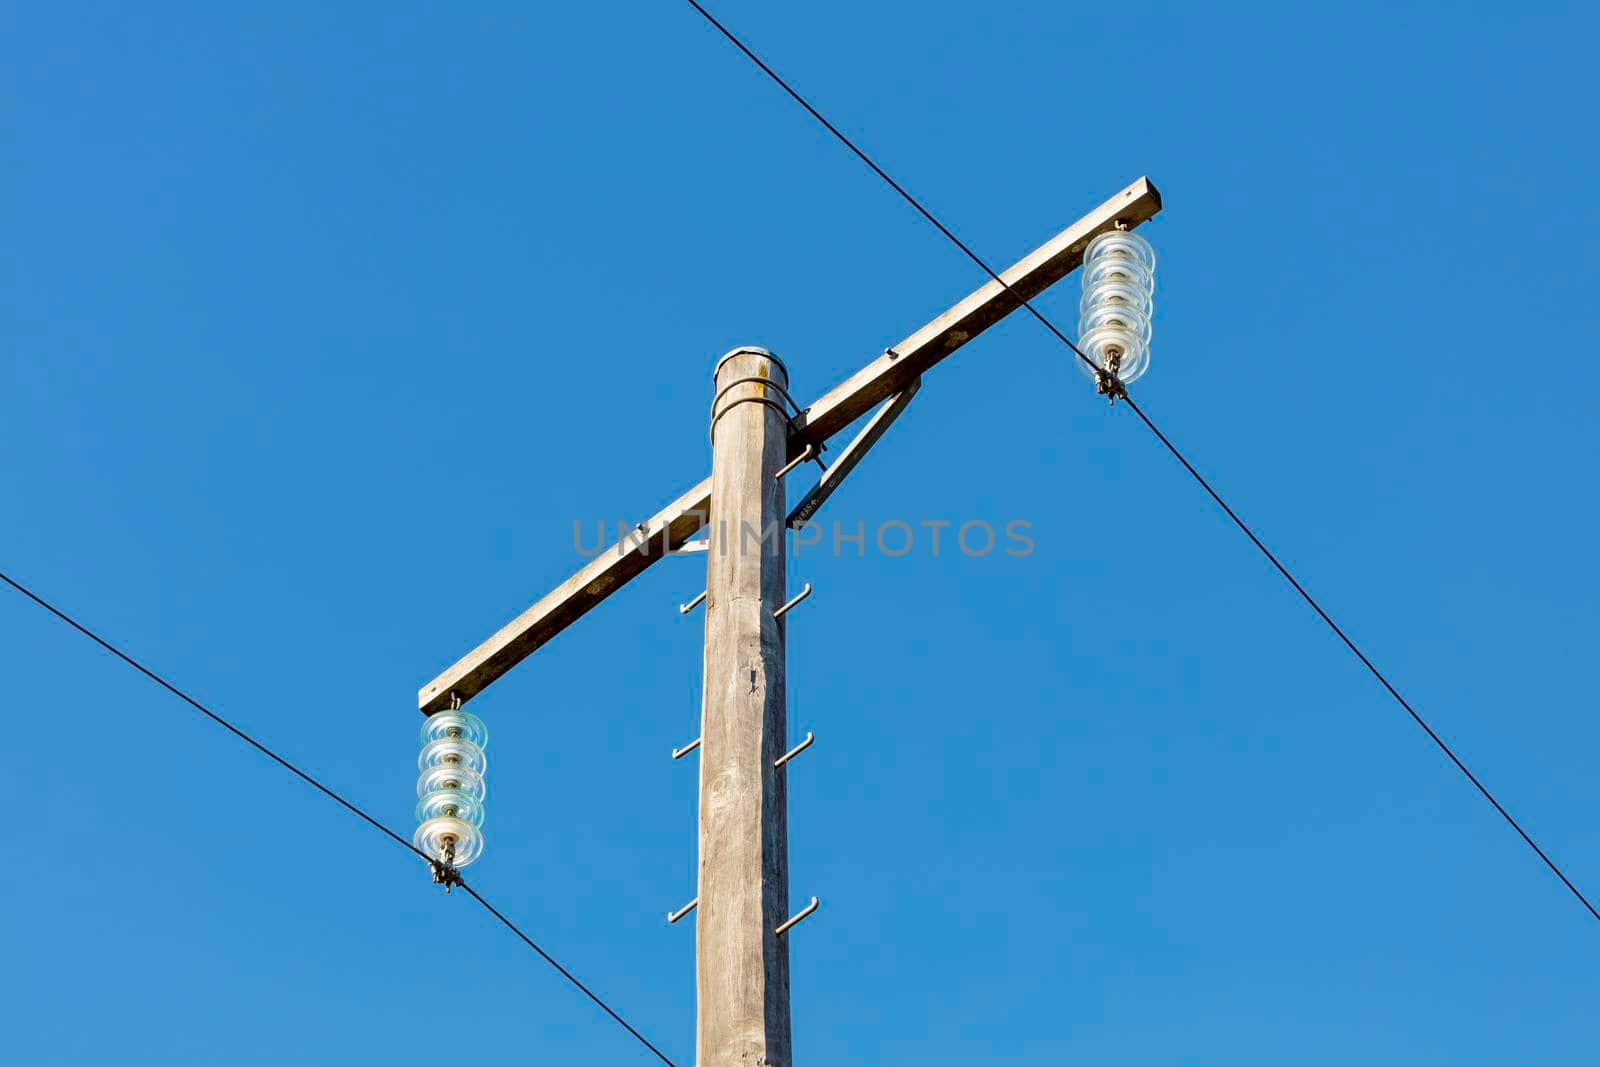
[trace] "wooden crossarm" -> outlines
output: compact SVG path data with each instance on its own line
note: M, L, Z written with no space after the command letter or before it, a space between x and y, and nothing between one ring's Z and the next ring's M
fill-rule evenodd
M1089 240L1120 222L1132 229L1161 211L1160 194L1147 178L1140 178L1000 274L1011 291L992 280L813 402L790 424L789 457L798 457L809 443L819 446L884 400L911 388L926 371L1021 306L1018 298L1029 300L1078 267ZM420 690L419 707L425 714L448 707L453 694L465 702L670 551L679 547L708 521L711 503L709 478L662 509L631 536L610 547Z

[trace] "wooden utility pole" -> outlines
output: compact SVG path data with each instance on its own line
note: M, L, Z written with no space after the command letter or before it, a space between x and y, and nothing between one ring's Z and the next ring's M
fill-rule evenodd
M786 749L785 623L773 613L785 600L785 493L778 471L786 464L788 446L787 371L766 350L750 348L730 352L717 366L712 421L712 486L705 611L703 716L700 752L699 883L696 934L697 1009L696 1046L698 1067L791 1067L789 967L786 940L774 931L788 918L786 793L783 770L773 765Z
M697 910L697 1067L791 1067L787 930L817 908L817 901L788 915L786 788L787 760L810 744L811 736L785 753L785 611L805 595L784 602L785 525L810 518L910 402L924 373L1079 266L1088 242L1101 232L1140 225L1161 211L1160 195L1141 177L1058 234L991 280L790 417L787 370L773 354L757 348L736 349L717 363L712 418L712 476L682 494L418 690L418 708L430 715L471 699L658 560L685 548L698 530L710 524L706 589L678 609L686 613L704 600L706 611L702 736L672 753L674 759L700 750L699 896L667 916L671 924ZM875 412L788 517L780 474L818 455L827 440L876 408Z

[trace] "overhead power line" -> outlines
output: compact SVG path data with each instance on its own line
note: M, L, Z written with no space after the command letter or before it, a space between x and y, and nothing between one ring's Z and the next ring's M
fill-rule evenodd
M246 743L423 860L431 862L432 858L358 806L233 724L178 687L6 573L0 571L0 580L99 646ZM673 1062L605 1002L470 886L461 881L461 888L549 964L565 979L599 1007L668 1067L677 1067Z
M1142 422L1344 644L1570 892L1598 922L1600 912L1499 801L1248 526L1124 389L1119 394ZM758 54L696 0L686 0L701 16L791 98L991 278L1013 296L1022 307L1098 375L1101 369L1060 329L1026 299L1014 291L991 266L768 65Z
M230 722L170 682L4 572L0 572L0 579L17 591L152 681L331 799L389 838L425 860L431 859L405 839L359 807Z
M609 1015L660 1060L670 1067L677 1067L669 1058L543 949L471 887L463 882L460 886L488 911L572 984Z

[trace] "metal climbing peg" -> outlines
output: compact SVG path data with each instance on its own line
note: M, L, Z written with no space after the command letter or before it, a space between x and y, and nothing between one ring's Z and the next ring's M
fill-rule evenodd
M776 928L774 932L775 936L782 936L793 927L816 911L820 905L819 899L813 896L807 906Z
M817 455L815 444L808 443L802 453L784 466L775 473L774 477L780 480L798 466Z
M814 734L808 731L804 740L775 760L774 767L779 769L797 755L812 745L814 741Z
M773 611L773 619L781 618L791 609L810 596L813 591L812 583L807 582L800 593Z

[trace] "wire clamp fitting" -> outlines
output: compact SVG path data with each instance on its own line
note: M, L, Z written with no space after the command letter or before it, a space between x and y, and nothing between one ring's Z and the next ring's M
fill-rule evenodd
M1126 386L1116 374L1120 370L1121 352L1111 351L1106 356L1107 366L1103 368L1098 366L1094 368L1097 394L1106 396L1113 407L1118 397L1127 398Z
M455 841L448 841L445 846L443 860L429 859L433 884L444 885L447 893L451 893L456 885L465 885L460 872L452 863L455 857Z
M432 880L434 884L444 885L448 895L452 891L453 887L464 884L459 869L437 860L429 860L432 871Z

